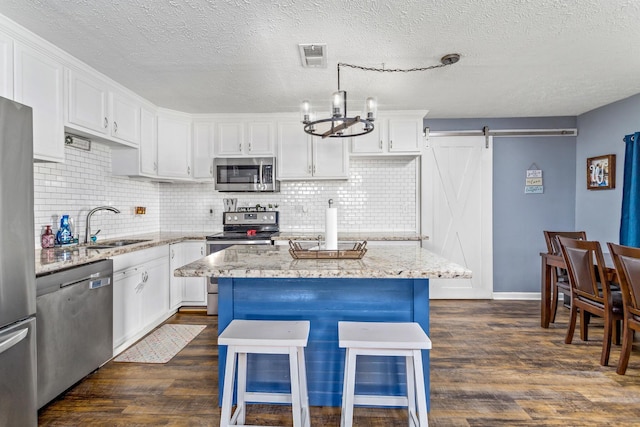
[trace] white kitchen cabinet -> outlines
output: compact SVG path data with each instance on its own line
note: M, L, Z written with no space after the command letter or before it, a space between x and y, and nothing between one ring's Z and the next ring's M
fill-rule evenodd
M67 69L67 93L66 126L89 136L96 135L129 146L138 146L140 139L140 104L132 98L111 88L108 83L101 79L88 73L72 69Z
M174 270L206 256L205 245L205 241L186 241L170 245L170 258L171 288L170 305L172 309L181 305L198 306L206 306L207 302L207 278L197 277L176 277L172 274Z
M64 69L62 64L43 53L28 46L14 42L14 100L33 108L33 129L34 159L42 161L64 162L64 150L63 77Z
M215 123L207 121L205 122L194 122L193 127L193 178L201 180L213 180L214 176L213 157L214 159L214 141Z
M170 315L169 304L169 268L168 245L141 250L113 257L114 267L113 338L114 355L118 353L158 325Z
M298 122L278 122L278 180L287 180L328 179L348 179L349 165L348 148L346 138L332 138L322 139L318 137L312 137L304 132L302 124Z
M4 33L0 32L0 96L10 99L14 99L13 82L13 76L14 72L13 65L13 39Z
M132 144L138 146L140 139L140 112L141 108L139 103L130 97L122 93L113 91L109 93L110 118L111 116L110 133L111 137L121 142Z
M219 157L250 156L274 156L274 121L258 121L236 120L234 121L219 121L216 125L215 148L215 155Z
M366 135L355 137L351 139L351 154L355 156L389 155L416 155L420 154L423 137L423 119L427 111L407 111L382 114L374 123L374 131Z
M171 179L188 179L192 178L192 123L189 115L159 110L157 119L158 127L157 136L158 146L158 176Z
M139 177L156 178L158 173L157 154L157 120L155 111L143 106L141 109L140 132L140 143L138 148L122 147L113 147L111 156L112 160L112 174L118 176L130 176Z

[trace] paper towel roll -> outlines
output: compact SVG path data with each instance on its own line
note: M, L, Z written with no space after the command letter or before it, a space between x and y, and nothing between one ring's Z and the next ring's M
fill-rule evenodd
M326 208L325 233L325 250L338 250L337 231L337 208Z

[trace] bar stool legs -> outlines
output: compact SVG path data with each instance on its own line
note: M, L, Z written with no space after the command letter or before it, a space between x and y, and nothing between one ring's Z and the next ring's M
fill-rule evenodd
M341 419L341 427L351 427L353 420L353 408L355 404L374 406L405 406L408 410L409 426L424 427L428 426L426 395L423 372L421 349L431 349L431 341L417 323L343 322L339 322L339 346L346 348ZM355 395L356 360L359 355L393 356L406 357L407 396Z
M219 344L228 346L227 351L221 413L220 427L245 424L247 402L260 403L291 403L294 427L310 427L310 421L304 349L307 344L309 329L309 321L277 321L233 320L221 334L218 339ZM247 357L248 353L269 354L287 354L289 358L291 389L291 393L248 392L246 388L247 376ZM234 384L237 362L237 402L236 409L232 415L232 411Z

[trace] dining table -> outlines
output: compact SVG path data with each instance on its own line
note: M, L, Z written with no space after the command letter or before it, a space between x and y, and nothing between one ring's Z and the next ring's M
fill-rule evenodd
M562 255L544 252L540 252L542 269L541 274L541 328L549 328L551 313L552 279L552 268L559 268L566 269L566 264ZM617 282L616 270L613 266L613 262L609 253L604 253L605 267L605 273L609 282Z

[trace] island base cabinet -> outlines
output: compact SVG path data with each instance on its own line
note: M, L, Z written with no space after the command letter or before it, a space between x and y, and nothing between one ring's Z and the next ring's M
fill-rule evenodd
M172 309L181 306L207 306L207 282L208 278L196 277L176 277L172 274L174 270L206 256L204 241L186 241L170 245L170 271L171 290L170 305Z
M311 325L308 345L305 351L310 406L341 406L345 350L338 347L338 321L418 322L425 332L429 334L429 312L428 279L383 279L307 278L303 279L271 278L219 278L219 333L234 319L297 320L309 320ZM356 394L389 395L401 395L406 392L406 382L404 358L397 357L361 356L358 360L358 379L356 389ZM285 355L249 355L247 390L262 392L285 392L288 388L289 365ZM422 354L427 402L429 402L429 352L425 350ZM222 345L219 356L219 385L221 391L224 378L226 347Z
M165 320L171 313L169 307L169 267L168 246L163 246L114 257L114 292L113 341L114 355L119 353Z

